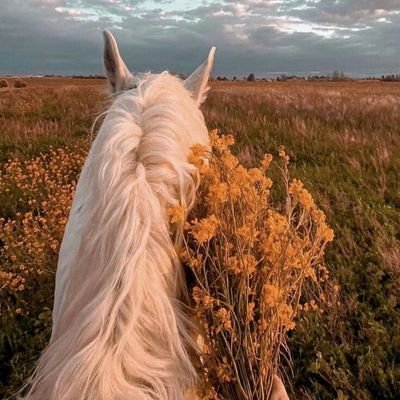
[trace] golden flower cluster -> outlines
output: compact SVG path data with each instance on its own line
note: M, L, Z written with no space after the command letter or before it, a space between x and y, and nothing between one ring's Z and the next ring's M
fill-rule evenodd
M199 221L197 219L193 220L190 229L190 234L194 237L198 244L202 244L208 241L213 238L216 234L218 227L219 222L215 215L210 215L208 218L204 218Z
M0 218L0 256L2 267L0 273L0 314L7 313L27 314L36 307L29 302L29 293L33 290L43 292L43 298L47 299L52 293L55 267L59 248L75 190L75 185L78 174L84 161L86 143L81 143L72 148L54 149L47 153L42 154L32 159L26 160L15 158L7 161L0 175L0 193L4 193L6 197L2 204L2 214L12 216L7 218Z
M28 98L24 98L21 96L22 97L18 97L13 106L13 111L18 117L25 116L34 114L40 111L41 107L43 106L43 102L41 98L39 97L31 96Z
M318 310L316 303L299 302L307 285L317 285L321 276L326 280L328 276L323 260L325 247L333 238L333 232L326 223L324 213L317 208L311 195L299 180L290 181L288 172L289 158L282 146L279 150L279 161L285 197L280 203L274 204L271 196L272 180L269 176L272 156L268 154L264 156L259 168L245 168L233 154L230 149L234 142L233 136L220 136L215 130L210 135L212 151L198 145L194 146L190 161L199 169L201 180L197 203L189 215L183 248L177 250L182 262L190 267L195 277L195 286L191 288L196 318L200 323L207 349L200 356L203 374L209 392L201 394L205 398L249 398L264 398L260 393L268 393L272 384L272 378L278 367L279 355L285 343L285 334L294 327L297 312ZM181 221L185 213L179 211L179 206L170 211L171 222Z

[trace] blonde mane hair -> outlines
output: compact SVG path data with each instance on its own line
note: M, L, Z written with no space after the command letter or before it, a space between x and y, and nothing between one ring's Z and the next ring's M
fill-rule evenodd
M179 204L190 209L193 203L198 182L197 171L187 160L190 147L197 142L208 146L208 132L199 107L205 97L215 49L211 50L208 59L184 82L166 72L156 75L148 74L136 78L128 71L120 56L115 40L109 32L105 32L105 64L111 88L117 95L91 148L80 177L60 252L56 278L52 336L49 346L43 353L29 385L28 400L183 400L186 389L194 384L196 374L188 353L190 347L189 322L179 300L185 289L181 266L174 248L174 242L179 240L180 232L171 232L167 208Z

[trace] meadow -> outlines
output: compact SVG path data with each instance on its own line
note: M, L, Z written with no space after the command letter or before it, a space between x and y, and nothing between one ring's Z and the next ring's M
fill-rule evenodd
M285 368L294 399L395 399L400 391L400 181L400 84L379 82L213 82L211 92L203 109L208 127L235 136L234 151L245 166L253 166L266 152L276 155L283 144L291 160L291 175L302 180L335 232L335 239L328 249L326 259L338 295L334 306L326 312L307 314L298 321L289 339L293 365ZM26 79L27 88L0 88L0 397L4 399L20 387L29 374L40 351L49 339L54 278L57 256L77 178L92 137L92 123L108 103L103 80L46 79Z

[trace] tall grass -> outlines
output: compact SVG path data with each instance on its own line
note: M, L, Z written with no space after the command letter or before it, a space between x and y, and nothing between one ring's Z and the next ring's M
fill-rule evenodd
M309 317L297 326L289 342L294 362L295 386L304 398L321 399L349 398L356 399L395 398L400 391L400 301L399 297L400 277L399 241L400 237L400 195L399 191L400 145L400 85L386 85L377 83L299 84L264 84L250 90L247 86L219 86L207 102L206 115L210 127L219 127L221 132L235 133L237 143L235 149L243 161L252 166L264 152L275 153L280 145L284 144L291 157L293 175L300 178L310 190L316 201L322 208L335 232L336 238L326 254L332 277L337 279L341 287L340 306L325 315Z
M264 153L277 154L280 145L284 145L291 159L292 175L302 180L326 215L328 222L335 231L335 240L326 253L332 279L340 286L338 305L319 313L304 311L289 334L289 345L294 363L292 368L287 367L297 398L312 399L393 399L400 391L400 252L399 248L400 206L399 181L400 159L400 85L379 83L337 83L224 84L217 84L203 107L209 128L218 128L221 133L234 133L236 142L233 149L245 166L253 168ZM80 166L88 148L90 127L97 113L104 107L105 99L101 91L91 86L63 88L29 86L22 90L5 89L0 92L0 214L2 227L0 245L0 319L0 398L9 395L19 387L28 375L49 335L54 273L58 248ZM273 180L277 179L280 170L271 166L270 175Z

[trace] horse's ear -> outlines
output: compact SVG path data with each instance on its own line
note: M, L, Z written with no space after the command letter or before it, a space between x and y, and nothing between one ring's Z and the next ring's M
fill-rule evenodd
M107 77L113 92L117 92L123 90L126 86L128 82L132 77L132 75L129 71L120 55L117 43L113 35L109 31L105 30L103 33L104 41L104 66L106 71Z
M207 59L184 81L184 85L192 94L198 105L201 105L205 101L208 89L208 82L212 69L214 62L214 57L216 48L212 47L210 51Z

